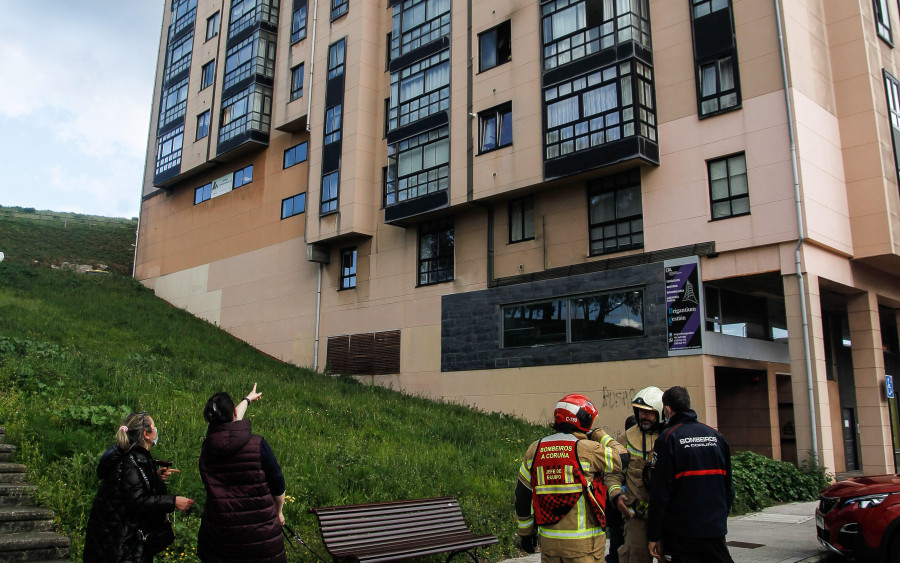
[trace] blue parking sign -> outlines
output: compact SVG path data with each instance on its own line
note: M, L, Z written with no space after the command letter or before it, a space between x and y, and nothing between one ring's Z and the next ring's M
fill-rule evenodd
M886 375L886 388L887 396L890 400L894 398L894 392L893 377L890 375Z

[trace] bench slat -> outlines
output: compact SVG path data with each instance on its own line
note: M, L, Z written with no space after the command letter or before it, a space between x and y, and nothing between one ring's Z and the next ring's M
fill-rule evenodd
M465 523L458 501L452 497L435 498L314 508L309 511L315 513L319 522L325 547L331 555L337 558L349 558L372 563L402 559L446 552L459 552L497 543L497 538L492 535L476 535L471 533Z

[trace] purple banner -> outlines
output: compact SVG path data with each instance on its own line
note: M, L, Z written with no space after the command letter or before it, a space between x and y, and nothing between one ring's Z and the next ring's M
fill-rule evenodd
M702 313L700 305L700 288L697 262L665 267L668 338L668 348L670 352L702 348Z

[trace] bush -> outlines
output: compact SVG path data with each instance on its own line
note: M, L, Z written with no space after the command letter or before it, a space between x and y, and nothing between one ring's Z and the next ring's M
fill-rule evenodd
M825 472L824 468L816 466L809 462L804 462L799 469L789 462L775 460L749 451L745 451L732 456L733 475L736 494L732 510L732 515L757 511L777 503L816 500L820 491L832 482L833 476Z

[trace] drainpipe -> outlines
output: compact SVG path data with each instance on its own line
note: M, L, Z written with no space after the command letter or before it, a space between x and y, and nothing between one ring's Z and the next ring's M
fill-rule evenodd
M311 43L310 54L309 96L308 94L308 99L306 129L307 133L310 132L310 120L313 84L314 61L316 44L317 12L318 0L315 0L313 10L312 27L310 39Z
M784 87L790 145L792 171L794 186L794 195L798 228L798 238L794 253L799 289L801 312L804 355L810 413L811 435L813 462L818 466L819 460L816 413L815 409L813 379L811 365L811 356L809 340L809 326L807 314L807 304L801 260L801 252L803 243L805 239L804 230L795 137L793 126L793 113L789 90L784 38L781 18L782 14L780 0L774 0L777 29Z
M321 297L322 275L323 266L321 262L318 265L318 281L317 288L316 311L315 341L314 354L314 365L313 367L314 371L318 371L318 353L320 329L320 318Z

